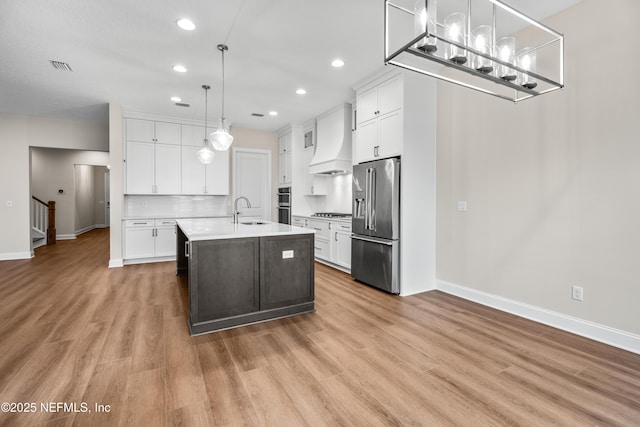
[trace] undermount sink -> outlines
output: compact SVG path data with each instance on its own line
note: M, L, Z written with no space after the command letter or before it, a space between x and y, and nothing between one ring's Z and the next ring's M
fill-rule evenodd
M242 221L241 224L246 225L260 225L267 224L266 222L260 221Z

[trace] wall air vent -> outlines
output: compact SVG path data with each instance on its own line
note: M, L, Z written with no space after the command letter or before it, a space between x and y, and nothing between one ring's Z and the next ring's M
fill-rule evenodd
M54 68L61 71L73 72L73 71L69 64L68 64L64 62L52 60L48 60Z
M181 107L188 107L186 108L190 107L190 104L178 102L176 102L175 105Z
M255 117L264 117L264 114L258 113L252 113L251 115Z

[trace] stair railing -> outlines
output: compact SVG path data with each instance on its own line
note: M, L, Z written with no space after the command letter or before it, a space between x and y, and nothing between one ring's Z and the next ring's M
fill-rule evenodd
M34 196L32 196L32 221L31 221L33 229L46 236L46 244L51 245L56 244L55 211L56 201L50 201L46 203Z

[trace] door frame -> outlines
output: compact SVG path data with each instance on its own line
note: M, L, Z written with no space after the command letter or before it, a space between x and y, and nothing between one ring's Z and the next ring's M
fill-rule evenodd
M273 213L272 208L272 167L271 150L237 147L233 147L232 152L232 191L231 208L233 211L233 202L237 196L237 183L236 174L238 170L237 159L238 158L237 153L245 153L262 154L266 155L267 164L266 177L267 182L265 198L265 219L271 221Z

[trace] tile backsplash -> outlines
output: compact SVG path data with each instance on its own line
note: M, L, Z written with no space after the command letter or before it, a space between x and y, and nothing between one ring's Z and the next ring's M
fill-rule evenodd
M227 216L227 196L168 196L146 195L125 195L124 206L125 218L173 218Z

